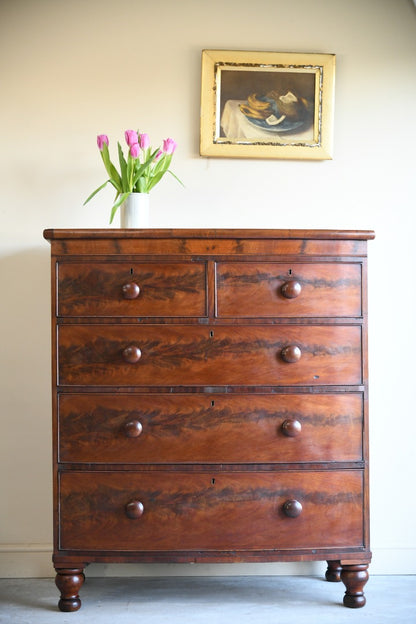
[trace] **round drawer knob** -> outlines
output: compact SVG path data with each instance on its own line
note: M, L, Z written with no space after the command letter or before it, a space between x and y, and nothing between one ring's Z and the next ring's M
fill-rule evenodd
M285 298L290 299L297 298L300 294L302 289L301 285L298 281L294 280L289 280L282 285L281 289L281 293Z
M282 424L282 430L285 435L289 437L294 437L298 436L301 432L301 424L298 420L294 419L286 419Z
M288 345L282 349L281 354L283 360L288 363L294 363L299 361L302 355L301 350L297 345Z
M128 518L133 519L133 520L138 519L142 516L144 511L144 507L142 503L139 501L135 500L130 502L125 506L125 512Z
M140 288L135 282L131 282L122 286L122 290L123 298L126 299L130 300L135 299L139 296L140 292Z
M122 355L125 362L133 364L138 362L140 360L141 356L141 351L137 346L131 345L130 345L123 350Z
M141 423L137 420L133 420L126 423L125 422L124 428L124 432L127 438L134 438L139 437L142 432L143 427Z
M291 518L295 518L299 516L302 512L302 506L300 502L296 500L289 500L284 503L283 507L283 511L286 516Z

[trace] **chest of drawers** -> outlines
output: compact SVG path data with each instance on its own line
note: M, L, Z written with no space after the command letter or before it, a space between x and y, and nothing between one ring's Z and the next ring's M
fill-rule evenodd
M366 242L374 236L371 231L247 230L44 230L52 251L52 370L54 454L54 564L62 611L76 611L81 605L79 594L87 564L93 562L250 562L327 560L327 580L345 582L344 605L358 608L365 604L363 589L368 577L369 551Z

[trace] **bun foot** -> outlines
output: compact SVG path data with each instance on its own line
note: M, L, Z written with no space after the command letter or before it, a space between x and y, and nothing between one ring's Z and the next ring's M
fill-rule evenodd
M341 582L341 573L342 567L340 561L327 561L328 566L325 575L326 580L330 582Z
M80 609L81 605L81 601L79 598L71 599L63 599L61 598L58 602L58 607L61 612L74 612Z
M81 606L81 601L79 597L79 591L85 579L82 568L56 568L57 575L56 573L55 583L61 593L61 596L58 605L59 610L63 612L73 612L79 610Z
M345 586L346 590L343 601L345 606L351 608L362 608L366 603L366 599L364 595L363 589L369 578L368 571L368 564L357 564L353 565L342 565L341 579Z

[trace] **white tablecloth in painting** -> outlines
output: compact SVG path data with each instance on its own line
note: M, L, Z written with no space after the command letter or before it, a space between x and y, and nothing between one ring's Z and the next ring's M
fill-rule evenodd
M313 127L309 126L306 130L296 133L288 133L284 132L280 134L277 132L272 132L265 130L250 123L238 106L245 101L235 100L228 100L225 104L220 123L226 138L231 140L254 139L275 142L289 143L296 142L313 142Z

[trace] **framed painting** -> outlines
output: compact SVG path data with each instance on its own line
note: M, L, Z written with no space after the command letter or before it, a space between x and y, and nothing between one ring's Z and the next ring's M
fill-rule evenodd
M241 51L203 50L202 55L200 137L200 154L204 156L242 158L332 159L332 131L335 71L335 54L313 54Z

